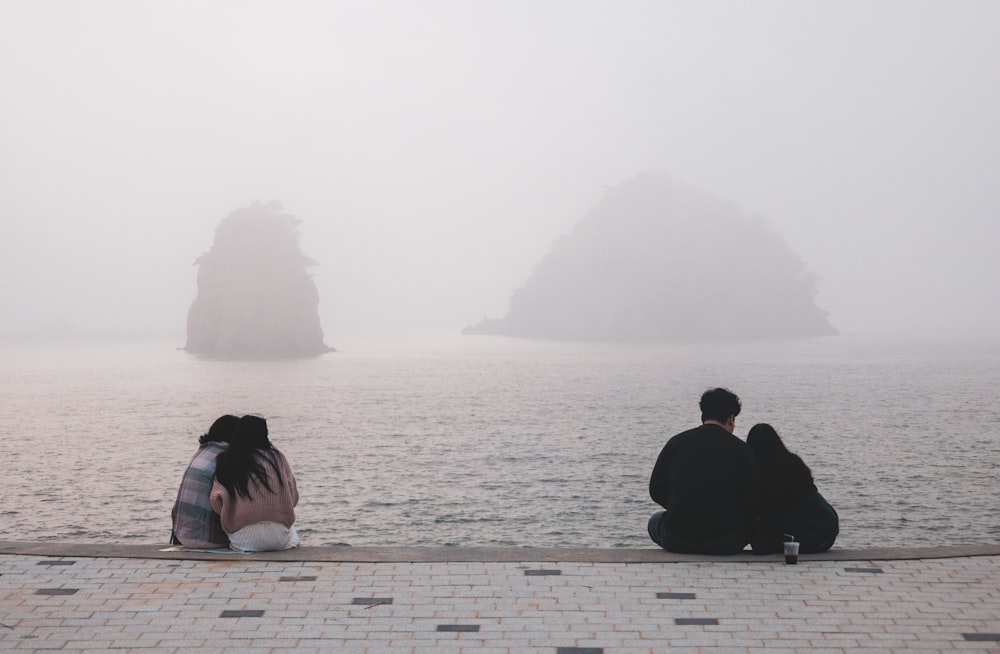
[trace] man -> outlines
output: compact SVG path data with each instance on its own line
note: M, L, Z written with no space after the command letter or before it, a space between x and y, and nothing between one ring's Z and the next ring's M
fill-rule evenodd
M732 433L741 408L739 398L727 389L717 388L705 391L700 400L703 425L674 436L663 447L652 472L649 487L650 497L666 510L653 514L648 523L648 531L654 541L668 551L684 553L715 554L733 554L742 551L750 540L757 509L759 489L759 474L753 453L749 446Z
M214 422L208 432L200 437L199 447L184 474L171 515L173 526L171 543L195 549L220 549L229 547L229 539L221 524L220 516L212 510L210 499L216 468L216 458L230 445L238 418L232 415L223 415Z

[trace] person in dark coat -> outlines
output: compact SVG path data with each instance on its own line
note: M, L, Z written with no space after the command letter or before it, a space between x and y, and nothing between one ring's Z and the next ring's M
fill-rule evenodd
M784 540L794 540L800 542L800 553L814 553L823 552L831 548L839 532L839 516L833 507L818 491L809 468L800 457L787 449L775 429L770 424L760 423L751 428L746 441L754 452L760 472L760 513L752 541L753 552L760 554L782 552Z
M668 551L701 554L734 554L742 551L750 540L757 510L758 490L758 469L751 450L744 441L733 435L735 420L741 409L739 398L726 388L717 388L705 391L700 400L702 425L673 436L662 449L655 464L649 483L650 498L666 510L655 513L649 520L647 527L652 540Z

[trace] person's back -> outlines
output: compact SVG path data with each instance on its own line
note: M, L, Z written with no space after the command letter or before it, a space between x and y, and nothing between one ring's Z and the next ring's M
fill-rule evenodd
M296 481L286 458L275 447L269 450L256 452L256 457L263 471L263 476L259 478L249 477L246 482L247 494L242 496L239 492L230 492L217 478L212 489L212 504L220 513L222 527L231 535L252 524L263 522L276 522L290 529L295 523L295 507L299 499Z
M294 508L299 500L296 480L286 459L270 442L266 421L258 416L247 415L238 420L233 445L219 457L215 479L211 492L211 506L220 515L222 525L229 538L231 548L243 551L262 551L288 549L297 546L300 541L294 526L295 518Z
M172 522L171 542L190 548L225 548L229 546L229 539L221 524L219 515L213 511L209 500L216 468L217 458L228 446L238 419L231 415L224 415L217 419L206 434L201 436L199 449L192 458L184 474L171 512Z
M681 433L670 439L661 451L650 478L649 490L651 498L665 509L651 517L648 527L651 538L666 550L687 553L727 554L742 551L749 541L756 513L758 494L758 474L752 451L745 443L731 433L740 409L738 397L724 389L712 389L702 396L703 425Z
M761 423L753 427L748 434L747 444L754 450L761 477L761 495L760 518L753 541L754 552L763 554L781 551L785 535L794 537L800 544L800 553L813 553L826 551L833 545L839 532L839 516L835 510L816 488L810 469L799 456L789 451L771 425Z

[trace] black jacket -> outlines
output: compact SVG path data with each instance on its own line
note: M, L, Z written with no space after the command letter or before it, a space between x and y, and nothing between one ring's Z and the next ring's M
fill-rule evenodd
M672 437L663 448L652 471L649 487L650 497L667 511L663 522L674 535L691 540L708 540L735 533L746 534L748 543L758 508L759 484L758 468L752 451L747 444L718 425L705 424Z
M839 532L839 516L830 503L818 492L809 468L799 456L786 450L779 450L769 454L761 453L758 459L761 478L761 494L760 517L752 542L754 552L764 554L782 551L782 543L787 533L800 543L800 553L813 553L826 551L833 545Z

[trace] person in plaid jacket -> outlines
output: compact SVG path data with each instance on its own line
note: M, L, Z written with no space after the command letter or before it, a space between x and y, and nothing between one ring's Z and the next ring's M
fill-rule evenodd
M217 549L229 547L229 538L221 525L220 516L213 511L210 500L218 455L225 451L231 442L238 419L235 415L223 415L214 422L208 432L199 438L200 447L191 460L183 476L172 511L172 526L171 543L195 549Z

